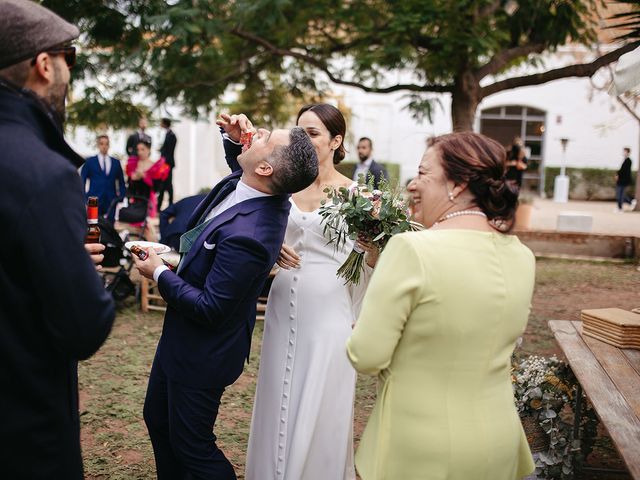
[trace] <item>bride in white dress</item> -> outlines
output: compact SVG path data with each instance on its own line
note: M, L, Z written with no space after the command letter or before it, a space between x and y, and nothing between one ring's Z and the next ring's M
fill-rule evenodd
M310 136L318 154L320 166L319 176L314 184L293 196L285 240L278 263L281 268L272 283L267 306L258 380L249 440L246 470L246 480L355 480L353 457L353 409L356 375L345 354L345 343L351 333L371 270L377 259L377 251L365 244L367 269L358 286L347 286L335 274L354 245L349 240L344 251L336 252L333 245L327 245L318 211L327 185L350 187L354 182L338 172L333 165L344 158L345 120L339 110L327 103L305 106L299 113L297 124L305 129Z

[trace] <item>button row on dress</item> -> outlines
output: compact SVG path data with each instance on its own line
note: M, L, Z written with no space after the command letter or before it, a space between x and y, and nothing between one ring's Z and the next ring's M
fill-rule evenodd
M287 359L285 363L285 372L284 385L281 402L281 418L279 435L283 441L279 442L278 449L277 474L279 479L282 472L284 459L284 453L286 434L288 402L291 387L290 383L292 368L292 363L295 346L295 322L296 318L295 311L296 304L295 300L296 294L296 288L290 287L290 312L289 319L291 323L287 353ZM298 276L293 277L294 281L298 282Z

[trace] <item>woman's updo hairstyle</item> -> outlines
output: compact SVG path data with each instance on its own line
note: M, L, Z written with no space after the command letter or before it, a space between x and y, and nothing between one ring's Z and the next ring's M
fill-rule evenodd
M342 140L338 147L334 152L333 161L334 165L339 163L346 157L346 151L344 147L344 143L346 131L346 124L345 119L341 112L335 107L329 104L324 103L322 104L312 104L306 105L299 110L296 121L296 125L304 112L311 111L317 115L330 134L332 138L341 134Z
M515 213L518 202L518 194L510 188L505 179L505 169L506 153L504 147L494 140L483 135L471 132L460 132L439 136L434 139L434 147L438 149L447 179L457 184L466 183L475 200L476 205L484 212L495 227L503 232L509 232L513 226Z

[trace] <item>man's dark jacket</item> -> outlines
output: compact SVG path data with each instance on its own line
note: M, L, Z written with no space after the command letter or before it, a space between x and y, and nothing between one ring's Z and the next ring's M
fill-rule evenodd
M617 173L618 178L617 179L617 186L627 186L632 184L632 162L630 158L626 157Z
M165 158L166 164L173 168L175 167L175 158L174 154L177 143L177 138L174 132L170 129L168 129L162 146L160 150L160 155Z
M178 273L164 272L158 279L159 291L168 304L163 330L154 361L159 363L169 379L194 388L223 388L233 383L242 373L244 362L250 351L251 337L255 323L257 299L279 254L283 242L291 204L287 194L253 198L239 203L217 215L200 234L182 260ZM194 211L188 223L187 230L194 228L198 221L235 189L243 171L237 170L218 183ZM227 163L232 169L241 148L224 140Z
M374 182L374 188L378 188L381 180L384 178L387 179L388 175L386 169L380 164L372 160L369 170L369 174L373 176Z
M107 338L115 315L112 299L105 291L93 264L83 245L86 228L86 211L81 181L77 171L82 161L64 141L61 130L54 122L50 113L35 97L2 84L0 89L0 223L2 230L0 237L0 479L79 479L83 478L79 431L77 361L91 356Z

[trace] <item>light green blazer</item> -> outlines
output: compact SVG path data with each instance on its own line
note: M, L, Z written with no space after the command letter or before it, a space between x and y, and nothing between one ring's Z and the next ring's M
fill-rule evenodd
M525 330L534 286L535 262L533 254L515 236L470 230L427 230L394 236L381 256L366 293L361 314L347 346L349 359L359 372L379 376L378 397L357 451L356 466L363 480L514 480L534 471L533 460L515 406L510 377L511 356L517 339Z

